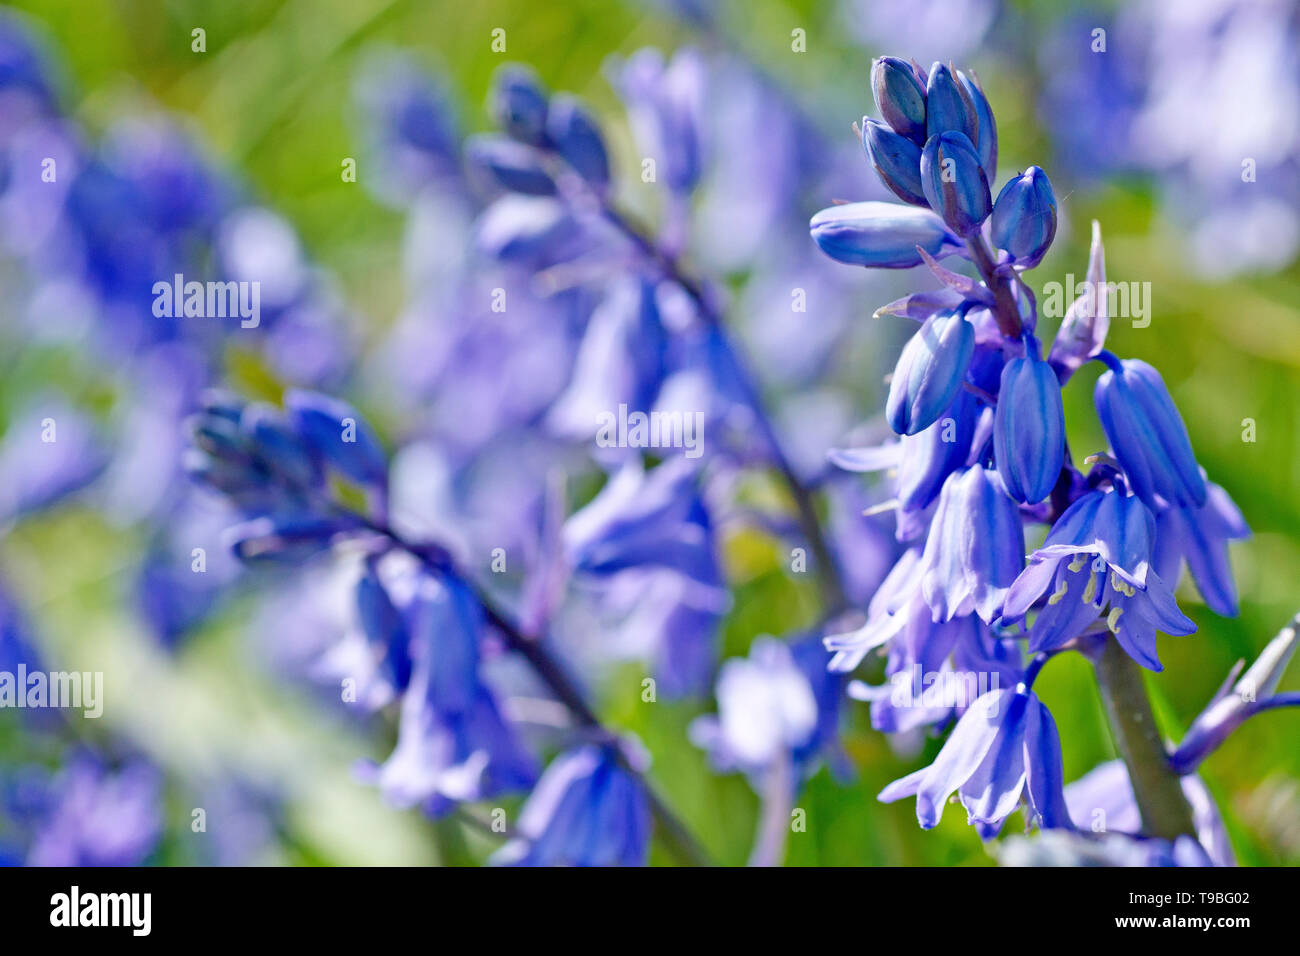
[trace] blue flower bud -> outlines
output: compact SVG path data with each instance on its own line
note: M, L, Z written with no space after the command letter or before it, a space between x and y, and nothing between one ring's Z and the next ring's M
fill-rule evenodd
M920 170L923 192L931 207L953 229L961 236L968 236L975 232L992 211L992 200L988 180L971 140L961 132L947 132L930 137L922 153Z
M253 403L244 409L240 424L241 430L255 450L260 461L298 487L307 488L318 484L322 476L322 471L311 450L278 409L261 403Z
M572 168L593 187L602 188L608 185L610 176L608 153L601 133L593 118L575 97L559 94L552 100L547 117L547 134L552 145Z
M922 189L920 174L921 150L914 142L874 120L863 118L862 140L868 157L881 181L903 201L921 206L928 205Z
M1193 452L1186 428L1159 373L1145 361L1131 359L1109 361L1111 368L1098 379L1094 394L1095 402L1106 436L1136 495L1153 510L1159 510L1158 496L1169 504L1202 506L1207 498L1207 488Z
M492 114L500 128L510 136L523 142L536 145L545 143L547 112L547 95L534 73L527 68L517 65L509 65L498 70L494 78L490 102Z
M926 141L926 89L911 65L895 57L880 57L873 62L871 73L871 82L874 98L880 114L895 132L907 138L919 147Z
M926 93L926 142L935 136L950 132L962 133L973 144L978 138L978 119L974 103L966 89L945 64L936 62L930 71Z
M476 136L470 138L465 147L466 159L471 168L498 189L530 195L553 195L556 191L556 184L544 167L536 150L519 142L499 136Z
M1048 496L1057 482L1064 460L1065 429L1059 384L1052 367L1038 357L1036 347L1029 347L1027 357L1010 360L1003 370L995 415L994 438L995 459L1009 496L1021 503L1037 503Z
M831 206L817 213L810 222L811 235L823 252L833 259L848 264L879 268L910 268L923 264L917 246L938 258L960 246L960 241L934 213L885 202L860 202Z
M304 560L329 547L334 537L342 533L356 530L360 525L354 517L319 517L311 515L282 517L262 516L226 529L225 537L236 557L243 562L275 561L292 563Z
M1018 266L1031 267L1036 266L1053 242L1057 225L1057 205L1051 184L1045 172L1037 166L1031 166L1021 175L1008 181L1001 191L993 209L991 231L995 246L1008 252Z
M995 182L996 174L998 144L996 123L990 104L976 81L965 73L959 70L957 77L968 96L974 109L977 123L975 143L982 166L990 183Z
M480 216L475 229L475 245L483 255L503 261L530 265L536 268L575 255L574 247L581 241L581 229L564 204L551 197L530 197L513 194L498 198Z
M364 484L381 487L386 483L387 471L386 456L380 443L368 424L355 409L343 401L314 392L292 390L284 397L284 404L297 431L319 459L332 465L345 475Z
M891 380L886 410L888 420L895 433L913 435L935 423L944 410L950 406L960 388L974 351L974 329L960 310L939 312L925 322L903 349Z

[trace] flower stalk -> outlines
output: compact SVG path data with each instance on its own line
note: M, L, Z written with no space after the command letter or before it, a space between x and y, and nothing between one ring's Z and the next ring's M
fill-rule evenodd
M1127 768L1145 835L1172 841L1183 835L1195 836L1196 832L1191 808L1182 789L1179 776L1170 764L1138 666L1116 641L1108 637L1094 665L1102 698L1115 741Z

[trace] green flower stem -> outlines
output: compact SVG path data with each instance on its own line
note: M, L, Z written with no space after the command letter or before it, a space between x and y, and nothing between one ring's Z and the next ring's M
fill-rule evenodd
M1141 817L1143 832L1148 836L1171 840L1183 835L1196 836L1192 810L1181 787L1180 779L1170 765L1167 752L1161 739L1139 667L1112 636L1107 636L1104 649L1094 663L1099 687L1114 738L1127 769Z

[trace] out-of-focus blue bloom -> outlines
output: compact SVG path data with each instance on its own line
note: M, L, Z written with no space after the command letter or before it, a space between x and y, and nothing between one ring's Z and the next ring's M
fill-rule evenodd
M353 93L370 159L379 174L360 177L367 187L376 190L384 200L395 205L406 205L418 190L440 181L454 181L459 171L459 149L452 107L443 90L411 57L400 54L384 54L366 62L360 73Z
M1042 595L1053 589L1045 605L1039 612L1030 632L1030 652L1055 649L1069 642L1099 618L1109 604L1106 623L1122 647L1135 661L1156 672L1162 669L1156 653L1156 630L1180 636L1195 632L1195 624L1179 611L1170 588L1150 566L1155 520L1139 499L1120 490L1094 490L1079 499L1064 512L1011 588L1002 612L1007 622L1021 619Z
M591 315L577 354L568 387L556 400L548 414L548 424L561 434L589 442L597 432L602 414L616 414L621 406L645 413L652 411L668 369L668 337L656 299L656 284L641 276L628 276L612 282L606 297Z
M1074 823L1083 830L1101 834L1121 834L1138 837L1142 830L1139 809L1133 793L1127 770L1122 760L1114 760L1100 765L1065 788L1065 799ZM1112 865L1202 865L1233 866L1234 858L1224 825L1207 789L1197 777L1188 775L1180 781L1192 810L1198 853L1189 853L1187 848L1156 840L1142 840L1142 853L1125 862L1122 848L1116 848L1122 857Z
M958 61L980 47L997 17L1001 4L996 0L919 0L903 5L880 3L875 0L840 0L841 19L845 29L869 50L886 48L906 50L923 62L937 59Z
M1300 627L1300 617L1296 617L1274 638L1240 679L1229 687L1229 683L1241 667L1240 661L1218 694L1194 721L1169 759L1176 772L1189 774L1250 716L1275 708L1300 705L1300 693L1275 694L1276 690L1296 649Z
M896 57L886 56L873 60L871 75L871 84L875 101L881 116L895 132L911 141L918 149L926 142L926 88L915 67Z
M882 182L902 200L919 206L928 206L920 178L921 149L914 142L874 120L864 117L862 131L863 143L869 159Z
M351 516L325 517L310 515L260 516L227 529L225 537L227 544L238 559L248 563L272 561L288 563L298 563L329 548L338 535L361 528L359 522Z
M388 802L401 807L418 806L435 817L449 811L459 802L476 800L530 787L536 775L535 764L503 720L491 692L479 681L479 637L484 624L481 609L465 585L451 578L437 581L426 575L421 577L409 608L413 665L409 689L403 698L397 747L385 763L364 775L377 784Z
M978 120L973 103L965 88L947 65L935 61L928 75L926 93L926 144L935 137L948 133L961 133L973 149L979 135Z
M490 99L490 110L498 126L512 138L531 145L543 145L546 141L546 125L548 106L548 96L534 72L529 68L516 64L509 64L499 69L494 76Z
M639 780L625 767L617 744L587 745L560 755L550 764L523 807L516 836L492 857L492 863L511 865L544 866L638 866L646 863L651 829L651 817L648 799Z
M5 801L28 840L26 864L36 866L138 866L145 862L156 846L162 829L161 777L155 768L140 760L132 761L113 771L97 755L79 750L53 777L26 775L6 788Z
M1089 261L1087 273L1087 291L1070 304L1059 328L1049 355L1049 362L1056 371L1062 386L1082 364L1099 355L1104 347L1109 328L1108 296L1097 292L1106 288L1104 248L1102 243L1100 223L1094 220L1092 226Z
M1026 356L1007 361L1002 373L995 418L994 437L995 460L1008 494L1018 502L1033 504L1045 499L1056 484L1064 461L1065 443L1065 422L1058 379L1052 368L1039 357L1037 342L1026 343Z
M496 189L528 195L545 196L556 194L556 184L541 162L539 153L530 146L502 136L482 135L469 138L464 146L468 165Z
M1063 789L1063 771L1058 732L1051 715L1032 692L1023 688L988 691L968 708L932 764L889 785L878 796L884 803L915 795L918 821L926 830L938 824L949 797L956 792L968 814L968 819L986 838L995 835L1025 793L1031 818L1044 828L1071 827Z
M609 156L597 122L577 98L566 94L558 94L551 100L547 122L547 136L555 151L588 183L599 190L606 189L610 180Z
M89 485L102 473L108 462L106 447L93 422L84 414L56 395L35 397L14 412L0 446L0 520L17 517L49 506Z
M1137 359L1117 360L1112 357L1107 363L1109 368L1098 380L1095 390L1095 403L1105 434L1135 494L1154 511L1159 507L1157 496L1172 504L1203 506L1206 500L1206 485L1194 456L1186 428L1159 372L1146 362Z
M382 489L386 481L387 465L384 450L368 424L350 405L338 399L311 392L292 390L284 396L285 407L301 438L314 453L346 475L366 485Z
M1057 203L1048 177L1038 166L1030 166L1025 172L1005 184L998 196L992 212L991 233L995 246L1009 253L1017 267L1032 268L1039 263L1053 241L1057 225Z
M1250 530L1236 505L1220 486L1207 482L1207 501L1201 508L1170 506L1157 511L1155 545L1152 566L1171 587L1177 587L1183 561L1185 562L1206 604L1217 613L1224 616L1234 616L1238 613L1237 592L1228 557L1228 541L1249 538Z
M810 220L810 230L813 238L824 253L839 262L871 268L910 268L923 263L917 250L918 246L938 259L960 248L960 241L934 213L890 203L872 201L837 205L821 210Z
M33 97L47 108L53 109L55 105L55 95L51 65L37 43L27 22L13 11L4 11L0 16L0 91L7 93L18 89Z
M13 600L6 587L0 581L0 672L16 673L19 665L23 663L29 671L41 670L41 659L31 643L27 623L19 607Z
M379 657L382 676L398 693L405 691L410 681L412 669L410 628L406 617L394 603L378 573L378 562L372 558L366 562L365 567L357 582L356 597L357 614L362 630Z
M998 143L996 123L990 104L974 77L958 69L956 75L958 80L974 108L978 135L974 140L981 163L990 184L995 181L998 150Z
M920 163L921 186L929 205L957 235L967 236L977 231L992 212L992 200L988 179L972 141L963 132L949 131L932 135L922 152Z
M836 739L843 686L842 678L827 671L820 640L814 638L791 645L777 639L762 637L753 642L748 658L726 660L720 671L716 691L718 714L698 717L689 730L693 743L709 751L712 762L721 771L742 771L761 788L763 777L780 761L798 767L798 778L816 768L810 761Z
M962 385L974 351L975 329L966 318L964 309L941 311L927 319L904 348L893 373L886 405L887 420L895 432L901 435L912 435L932 426L953 402Z
M1002 613L1004 598L1024 566L1024 535L1020 514L1014 502L1008 497L999 474L979 464L954 472L946 479L924 548L922 590L937 622L974 612L986 623L992 623Z
M699 181L703 168L701 139L704 107L705 69L701 55L689 48L680 49L667 64L659 51L647 48L634 53L617 72L614 83L626 104L630 122L644 157L656 160L657 176L677 195L688 195Z
M535 197L510 194L500 198L485 210L476 225L475 246L485 256L505 262L538 268L568 259L577 249L584 232L564 204L553 197Z

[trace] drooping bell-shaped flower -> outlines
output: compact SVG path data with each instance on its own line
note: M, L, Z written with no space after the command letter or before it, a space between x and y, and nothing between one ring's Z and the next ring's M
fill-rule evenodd
M907 138L919 148L926 141L926 88L912 65L898 58L886 56L872 61L871 84L876 104L881 116L896 133Z
M1159 511L1156 516L1156 532L1153 565L1162 578L1173 588L1177 585L1184 560L1200 593L1210 609L1223 616L1235 616L1238 612L1236 587L1228 556L1228 541L1249 538L1250 530L1237 506L1220 486L1207 482L1206 504L1199 508L1170 506Z
M350 478L367 485L382 488L387 481L387 458L378 438L364 418L350 405L339 399L313 392L292 390L285 395L284 405L297 432L314 454Z
M1063 646L1104 615L1107 625L1126 652L1139 663L1155 672L1162 669L1156 651L1156 631L1182 636L1196 631L1195 624L1179 610L1170 588L1150 566L1155 520L1139 499L1121 490L1095 490L1081 497L1063 513L1008 592L1002 616L1007 623L1021 619L1040 597L1052 590L1044 607L1039 611L1030 632L1030 652L1050 650Z
M1039 358L1037 342L1029 342L1024 357L1011 359L1003 368L995 415L994 436L995 460L1009 495L1018 502L1032 504L1041 501L1050 494L1057 481L1064 461L1065 427L1060 387L1055 373L1050 366Z
M952 403L963 381L974 351L975 332L962 309L941 311L927 319L903 349L892 377L886 407L887 420L895 432L901 435L913 435L933 425Z
M1017 505L1008 497L998 473L977 464L950 474L944 485L924 548L922 590L937 622L975 611L985 623L991 623L1001 615L1006 592L1023 568L1025 547L1023 528Z
M1135 494L1154 510L1160 506L1156 496L1171 504L1202 506L1206 500L1206 486L1192 449L1186 428L1159 373L1148 363L1136 359L1118 360L1113 358L1106 363L1111 367L1098 379L1094 394L1096 407L1107 438Z
M639 779L626 767L617 744L592 745L567 751L551 762L521 811L517 833L490 861L496 864L534 866L638 866L646 863L651 829L650 804Z
M1039 263L1053 241L1057 226L1057 204L1051 184L1045 172L1037 166L1032 166L1019 176L1008 181L999 194L993 208L991 229L994 246L1007 252L1018 267L1031 268Z
M920 175L921 149L913 141L878 122L864 116L862 132L863 144L869 160L881 181L897 196L905 202L921 206L928 206L922 187Z
M831 258L844 263L872 268L911 268L922 264L923 260L917 250L918 246L937 259L960 248L960 241L933 212L892 203L871 201L836 205L821 210L810 220L810 233L820 249Z
M989 183L973 143L965 133L951 131L931 136L923 149L920 162L920 175L922 190L931 208L960 236L968 236L977 231L992 212L992 199Z
M510 138L498 135L480 135L469 138L465 145L465 156L468 167L486 185L496 189L528 195L546 196L556 194L556 184L544 166L537 150L530 146Z
M1064 796L1063 773L1059 737L1053 718L1033 692L1023 687L988 691L967 709L932 764L887 786L878 797L884 803L915 795L918 822L926 830L938 824L949 797L955 792L968 813L968 822L979 827L983 836L995 833L1019 804L1022 794L1026 797L1031 816L1042 828L1072 827Z
M940 62L935 62L928 75L926 94L926 143L946 133L961 133L973 145L979 134L977 117L974 104L964 86L948 66Z

